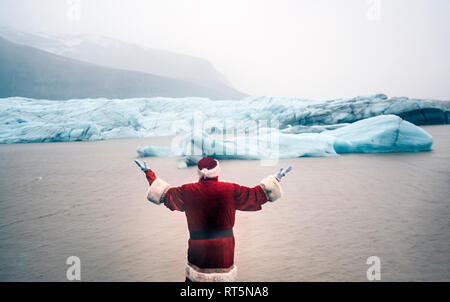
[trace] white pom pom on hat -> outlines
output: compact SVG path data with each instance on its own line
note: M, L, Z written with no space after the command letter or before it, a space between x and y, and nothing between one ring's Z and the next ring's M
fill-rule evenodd
M205 157L198 162L198 174L201 179L211 178L218 177L220 172L220 166L218 161L214 159L209 157Z

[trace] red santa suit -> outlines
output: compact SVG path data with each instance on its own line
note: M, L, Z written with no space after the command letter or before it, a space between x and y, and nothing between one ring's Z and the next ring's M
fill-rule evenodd
M188 261L186 269L186 277L191 281L234 281L238 271L234 263L234 256L235 240L233 234L233 228L235 221L235 210L250 211L256 211L261 210L261 206L268 201L272 202L281 197L281 188L278 180L273 176L266 177L256 186L251 188L232 183L218 181L218 175L221 168L215 159L213 164L209 161L204 162L202 167L202 159L199 163L199 182L187 184L177 187L171 187L165 182L159 178L153 181L148 192L148 200L157 204L163 204L170 209L185 212L190 236L188 244Z

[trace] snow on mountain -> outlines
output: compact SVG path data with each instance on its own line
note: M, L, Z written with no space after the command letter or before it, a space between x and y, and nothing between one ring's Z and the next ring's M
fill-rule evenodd
M110 68L84 62L61 56L29 46L12 42L0 37L0 97L13 97L17 96L41 99L63 100L78 98L97 98L101 97L110 98L155 97L174 97L197 96L219 98L224 95L224 91L197 85L191 82L134 71Z
M195 57L163 50L150 48L102 36L90 34L77 35L45 33L29 33L17 31L6 27L0 27L0 36L12 42L29 46L61 56L105 67L123 70L135 71L187 82L203 88L204 92L200 95L218 99L230 98L237 99L246 96L230 85L223 75L218 72L209 61Z

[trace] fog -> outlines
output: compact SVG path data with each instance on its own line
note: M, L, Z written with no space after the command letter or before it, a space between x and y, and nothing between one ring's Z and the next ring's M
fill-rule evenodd
M80 34L85 33L99 34L149 47L187 54L209 60L228 80L237 89L248 94L323 99L382 93L392 96L402 96L450 100L450 1L446 0L275 0L266 1L256 0L197 0L193 1L179 0L150 1L146 0L71 0L67 1L55 0L1 0L0 5L0 25L25 31Z

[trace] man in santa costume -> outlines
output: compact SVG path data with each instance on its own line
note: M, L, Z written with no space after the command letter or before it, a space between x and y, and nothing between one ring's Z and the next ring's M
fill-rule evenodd
M145 165L143 166L136 162L145 173L150 186L147 199L156 204L163 204L171 210L175 210L185 212L190 236L188 244L188 256L186 270L186 281L235 281L238 270L234 264L234 256L235 240L233 234L233 228L235 221L235 210L256 211L261 210L261 206L267 202L272 202L281 197L280 179L291 169L282 170L275 176L267 176L256 186L252 188L226 182L222 182L218 180L220 169L219 162L213 158L205 157L198 162L198 171L199 178L198 182L186 184L178 187L172 187L161 179L156 177L155 173Z

